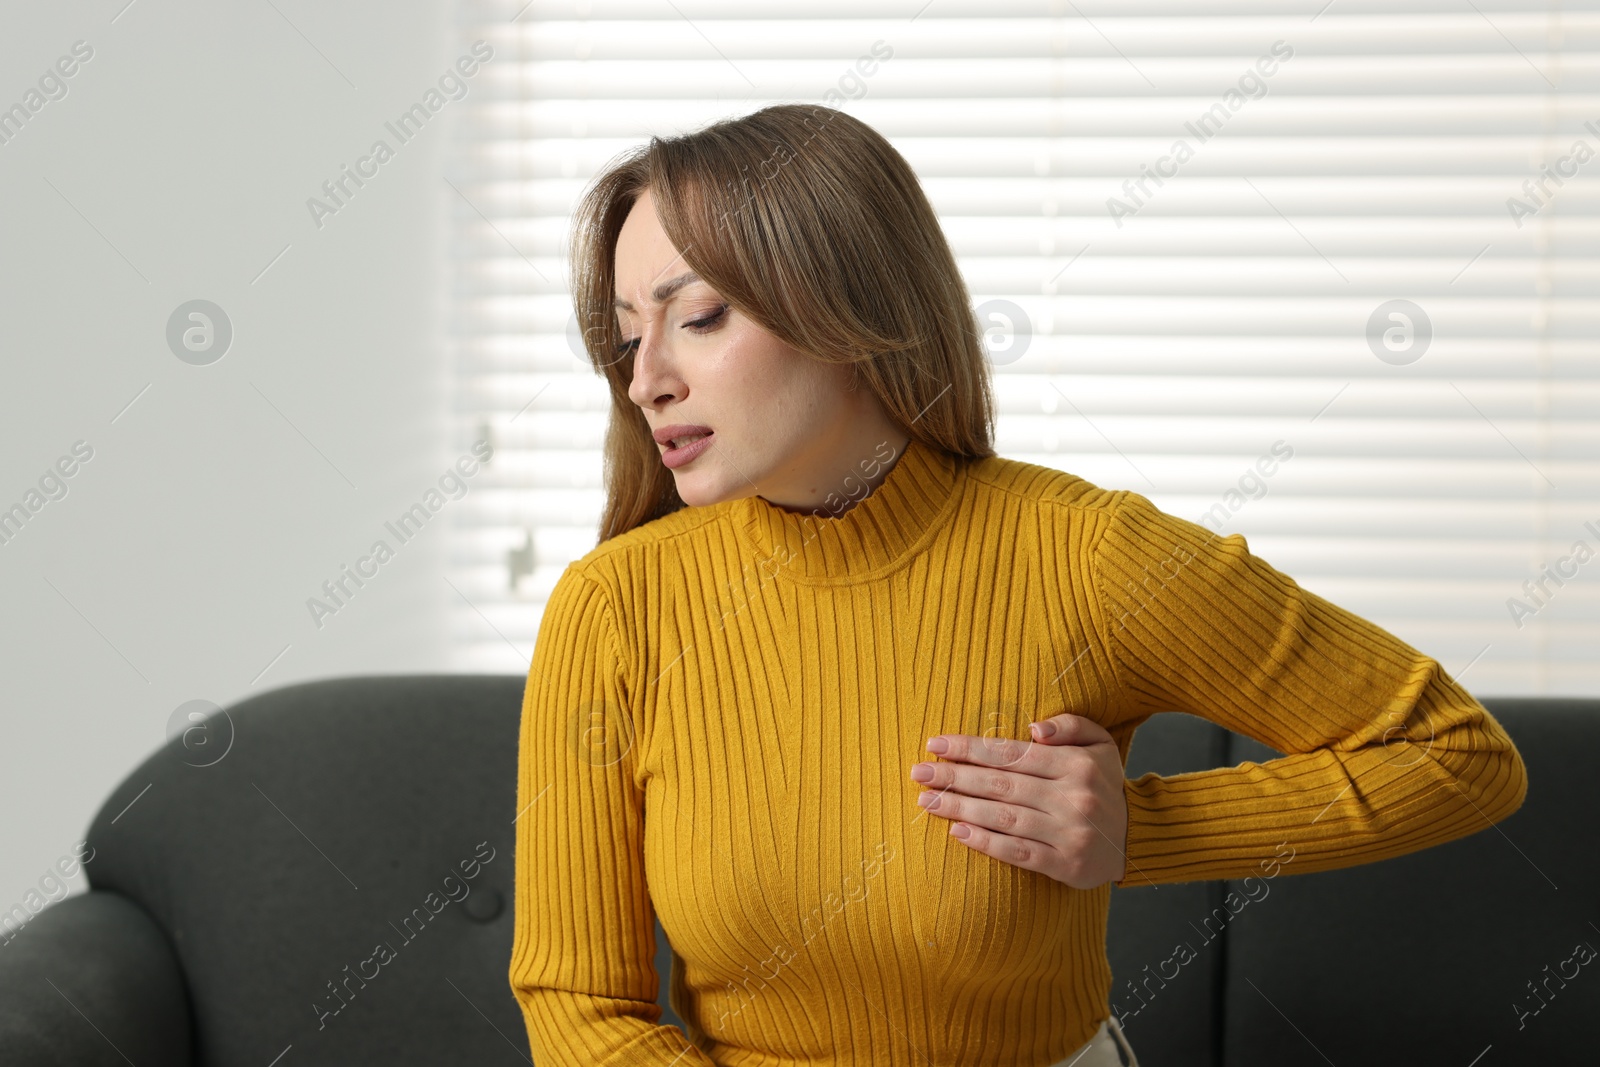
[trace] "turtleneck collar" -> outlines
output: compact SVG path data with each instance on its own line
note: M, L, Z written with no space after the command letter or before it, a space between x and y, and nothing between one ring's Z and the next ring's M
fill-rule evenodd
M887 573L927 546L945 525L959 498L966 467L960 458L912 438L877 487L840 515L812 515L781 509L758 495L734 500L730 512L734 525L763 561L771 559L766 569L806 584L833 584L871 579Z

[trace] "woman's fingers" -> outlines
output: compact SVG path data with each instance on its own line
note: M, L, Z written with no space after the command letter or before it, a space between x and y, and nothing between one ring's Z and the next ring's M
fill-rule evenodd
M948 760L992 768L1005 768L1023 773L1044 776L1059 773L1060 767L1056 752L1030 741L999 737L956 734L941 734L929 739L926 747L929 752Z
M1122 760L1113 738L1101 725L1086 717L1063 712L1033 725L1033 741L946 733L930 739L927 750L944 759L915 764L911 778L930 787L918 797L919 806L951 822L951 833L969 847L1013 865L1040 872L1082 889L1125 877L1127 819Z
M929 787L919 797L935 794L941 797L940 813L949 817L950 805L957 802L957 796L1015 806L1052 814L1057 813L1065 800L1074 795L1079 797L1077 811L1083 812L1082 803L1097 807L1089 798L1095 778L1100 772L1088 756L1078 755L1081 765L1073 766L1074 758L1069 756L1065 766L1053 774L1034 775L1011 768L997 768L956 763L919 763L913 768L912 779ZM986 822L995 829L1003 829L997 822Z
M1013 836L961 822L952 825L951 832L967 846L1011 865L1045 874L1059 881L1067 881L1054 873L1062 867L1062 858L1053 847L1025 837Z
M1113 738L1104 728L1090 718L1070 713L1061 713L1032 724L1030 730L1032 737L1041 743L1054 745L1077 744L1114 743Z
M1115 745L1113 738L1104 728L1090 718L1069 713L1062 713L1033 724L1033 740L959 734L941 734L928 739L927 750L946 759L992 767L1004 767L1024 773L1047 776L1059 773L1061 766L1052 751L1066 746Z
M1021 803L992 801L950 790L928 789L918 796L918 804L927 811L953 822L963 822L1008 835L1029 838L1037 842L1048 836L1052 827L1047 815L1039 809Z

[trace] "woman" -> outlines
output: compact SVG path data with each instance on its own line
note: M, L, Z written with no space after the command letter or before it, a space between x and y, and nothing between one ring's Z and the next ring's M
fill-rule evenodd
M547 602L526 687L520 747L515 929L510 975L539 1064L1004 1066L1136 1063L1110 1011L1105 932L1110 887L1256 875L1270 862L1298 874L1378 860L1469 834L1515 811L1526 791L1522 762L1501 726L1431 658L1299 586L1248 551L1245 541L1163 513L1142 496L994 454L992 385L968 294L935 216L907 162L873 129L829 108L785 104L636 149L598 178L581 203L573 236L574 295L590 358L612 388L601 543L562 573ZM1288 754L1268 762L1169 777L1122 775L1134 729L1164 709L1196 713ZM688 1032L658 1024L653 913L672 942L671 1001Z

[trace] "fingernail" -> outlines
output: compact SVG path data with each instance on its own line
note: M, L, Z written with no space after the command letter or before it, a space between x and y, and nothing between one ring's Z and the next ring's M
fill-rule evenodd
M933 737L927 743L927 750L936 754L944 754L948 749L948 743L943 737Z
M970 827L963 823L956 823L952 825L950 833L958 838L963 839L968 838L971 833Z
M939 801L939 793L932 791L925 791L918 796L917 803L922 807L926 809L932 809L937 808Z
M911 771L911 776L914 781L923 782L927 782L931 780L933 776L933 769L931 765L926 763L919 763L914 765Z
M1031 728L1037 738L1041 740L1053 736L1056 727L1054 723L1049 721L1044 721L1031 724Z

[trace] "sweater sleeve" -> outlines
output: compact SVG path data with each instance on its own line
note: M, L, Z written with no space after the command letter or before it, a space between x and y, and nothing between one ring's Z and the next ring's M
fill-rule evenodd
M1478 832L1514 812L1526 796L1526 770L1510 738L1489 712L1433 660L1382 629L1308 591L1249 551L1243 534L1222 535L1161 511L1137 493L1123 491L1092 549L1091 575L1098 590L1112 674L1135 718L1170 709L1196 714L1286 754L1268 761L1163 777L1149 772L1124 784L1128 804L1127 871L1119 886L1244 877L1273 861L1292 874L1370 863Z
M518 761L513 943L509 975L539 1067L618 1067L648 1064L711 1067L711 1061L691 1045L679 1028L660 1024L659 977L655 967L655 921L643 867L644 794L635 779L644 736L625 682L615 616L601 586L574 564L562 572L545 606L524 695Z

